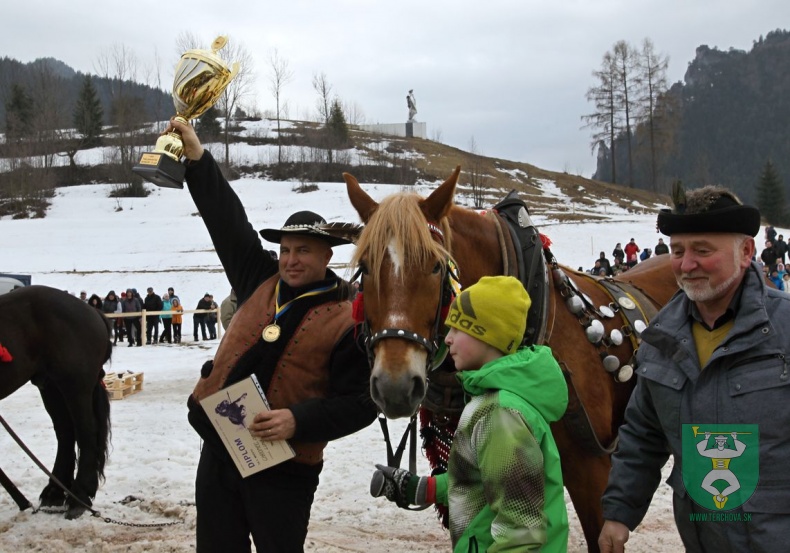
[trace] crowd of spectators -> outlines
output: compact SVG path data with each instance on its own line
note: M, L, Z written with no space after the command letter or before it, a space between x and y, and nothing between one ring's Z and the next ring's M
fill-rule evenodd
M648 259L654 256L668 254L669 250L668 245L664 243L663 238L659 238L657 244L653 249L649 248L641 249L636 243L634 238L631 238L624 248L619 241L615 246L612 252L612 262L608 259L605 252L601 251L598 258L594 261L593 266L587 272L596 276L611 277L626 271L639 263ZM581 267L580 272L585 271Z
M785 263L788 252L788 245L785 241L783 235L777 233L773 226L770 225L765 228L765 240L764 247L757 262L762 265L764 273L769 280L775 285L777 289L790 293L790 277L786 271Z
M113 344L126 342L128 347L166 343L181 343L183 314L184 309L180 299L172 286L160 296L155 291L153 287L147 287L146 297L141 297L136 288L128 288L118 296L114 290L110 290L103 298L98 294L94 293L89 296L86 290L80 291L79 298L106 315L113 315L110 319L112 324ZM202 330L203 340L213 340L217 338L216 328L217 316L216 311L208 313L196 313L193 320L195 321L194 340L198 340L198 327ZM217 304L209 292L200 300L196 309L217 309ZM143 310L146 311L145 339L143 339L141 319ZM162 327L160 334L160 322Z

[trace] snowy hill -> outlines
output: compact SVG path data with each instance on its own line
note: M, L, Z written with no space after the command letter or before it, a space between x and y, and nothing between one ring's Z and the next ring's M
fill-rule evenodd
M108 371L145 372L144 390L112 404L113 444L106 482L99 490L94 505L104 518L135 523L177 522L163 529L114 525L86 515L78 521L65 521L60 515L20 513L7 494L0 492L0 551L12 551L177 552L194 551L194 476L201 442L186 421L186 399L197 379L201 365L213 356L217 342L192 342L191 317L184 317L183 344L115 348ZM219 300L230 290L208 235L187 191L153 187L148 198L113 199L108 196L114 185L85 185L58 189L45 219L0 219L1 271L31 275L34 284L44 284L77 293L82 290L103 296L110 290L153 287L160 294L172 285L188 310L208 291ZM401 511L387 501L369 497L368 486L373 465L386 459L382 435L376 424L328 446L325 465L314 506L306 550L320 553L410 551L421 553L449 550L449 537L430 511L419 513ZM534 205L533 220L553 242L552 249L560 262L571 267L590 267L600 251L610 254L615 244L634 237L640 246L653 248L656 242L655 215L658 205L631 202L628 206L580 195L571 199L555 181L537 178L525 198ZM271 181L247 177L232 182L256 228L280 227L292 211L314 210L331 221L358 221L341 183L317 183L317 191L301 194L294 191L300 183ZM45 465L52 466L55 445L54 433L35 388L29 384L0 402L0 412ZM633 551L675 551L681 547L671 517L671 493L663 485L646 523L632 537L628 547ZM2 468L34 504L47 479L5 433L0 433L0 450L4 451ZM587 550L569 500L572 524L569 552ZM336 248L335 268L345 275L352 246ZM376 200L401 189L394 185L364 185ZM236 144L233 155L266 156L265 148L257 152L248 145ZM432 181L413 188L424 196L436 187ZM493 202L504 194L498 189L485 194ZM404 421L395 421L391 433L399 436ZM461 205L469 201L463 188L457 199ZM420 459L421 471L427 472L427 461Z

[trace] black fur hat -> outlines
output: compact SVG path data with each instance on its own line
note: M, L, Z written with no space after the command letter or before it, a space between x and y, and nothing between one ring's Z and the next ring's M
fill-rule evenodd
M759 232L761 220L759 210L752 206L742 204L736 195L725 188L717 186L706 186L686 193L681 184L677 182L673 187L672 197L674 205L673 209L662 209L659 213L657 221L658 230L665 235L692 233L735 233L756 236Z

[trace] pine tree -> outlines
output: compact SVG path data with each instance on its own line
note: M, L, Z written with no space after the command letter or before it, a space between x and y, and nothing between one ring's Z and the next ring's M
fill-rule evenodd
M785 200L783 188L781 180L770 158L766 163L761 173L757 187L757 206L763 217L770 224L775 225L783 224L785 215Z
M339 101L335 99L331 107L327 127L331 143L333 147L344 147L348 145L350 141L350 133L345 116Z
M82 137L82 146L88 148L93 147L99 144L102 131L103 121L103 110L96 90L89 75L86 74L81 91L76 103L73 115L73 122L77 131Z
M6 115L6 137L8 141L17 141L23 138L31 136L34 130L33 127L34 107L32 98L21 85L16 83L12 85L10 99L5 103Z
M212 106L200 117L196 126L196 131L201 138L206 141L212 141L217 139L220 135L222 131L222 127L219 121L221 114L215 106Z

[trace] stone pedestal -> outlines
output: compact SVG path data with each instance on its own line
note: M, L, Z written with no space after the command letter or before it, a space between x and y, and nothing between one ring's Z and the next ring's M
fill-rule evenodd
M390 135L402 137L418 138L427 139L427 127L425 122L420 122L414 121L410 122L397 124L385 124L363 125L358 125L360 130L386 135Z

